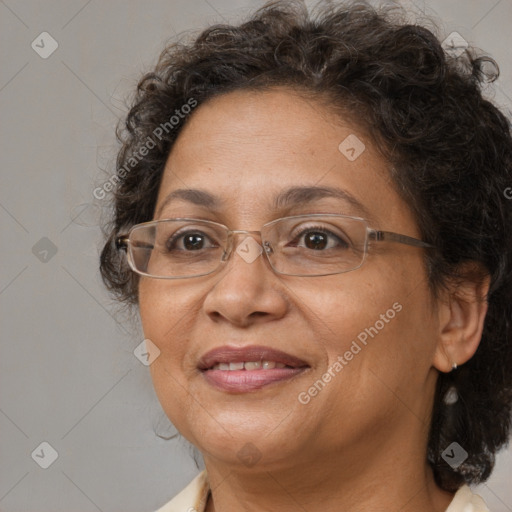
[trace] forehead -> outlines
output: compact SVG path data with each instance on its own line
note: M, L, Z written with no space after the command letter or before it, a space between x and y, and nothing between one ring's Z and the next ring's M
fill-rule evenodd
M373 146L369 138L361 129L327 110L324 102L307 99L290 90L281 89L268 91L236 91L213 99L197 108L177 139L166 164L155 211L166 210L170 204L194 203L192 195L179 194L170 201L168 196L177 190L196 189L208 192L219 200L204 203L205 210L224 209L241 216L261 215L262 208L268 215L277 213L274 208L282 200L286 190L312 188L337 189L345 192L345 198L335 194L317 194L316 199L331 202L359 203L366 217L382 218L407 209L390 183L389 166ZM302 193L297 191L290 194L300 199Z

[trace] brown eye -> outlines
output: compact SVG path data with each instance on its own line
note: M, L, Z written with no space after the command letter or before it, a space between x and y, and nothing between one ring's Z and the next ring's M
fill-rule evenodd
M309 249L313 249L317 250L319 249L323 249L327 246L328 242L328 237L324 233L316 232L310 232L305 236L304 240L305 246Z
M191 231L184 233L176 234L169 238L166 244L166 250L170 252L174 250L193 251L197 251L205 248L218 247L215 244L205 245L209 239L207 235L199 231Z
M348 249L351 244L323 227L311 227L304 230L293 240L293 244L298 247L304 247L311 250L320 251L326 249ZM297 242L301 240L303 240L302 245Z

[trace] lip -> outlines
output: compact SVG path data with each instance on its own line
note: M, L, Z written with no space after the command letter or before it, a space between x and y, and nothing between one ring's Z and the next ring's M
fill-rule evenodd
M258 390L270 384L287 380L305 371L310 367L307 362L297 357L282 351L268 347L257 345L243 347L223 346L209 351L201 357L197 366L208 383L221 390L240 393ZM257 361L272 361L283 364L289 367L260 370L212 370L213 366L219 363L243 362Z

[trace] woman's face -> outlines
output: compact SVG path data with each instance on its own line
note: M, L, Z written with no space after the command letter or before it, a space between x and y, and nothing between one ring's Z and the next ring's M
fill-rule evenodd
M154 385L164 410L179 431L203 453L206 461L251 468L262 462L266 469L326 459L338 453L355 463L364 464L388 443L408 449L426 439L436 373L432 367L438 323L429 307L430 299L421 249L394 243L383 242L373 245L364 264L355 271L322 277L300 277L276 275L263 254L250 263L233 250L230 260L216 273L201 277L172 280L142 278L140 284L140 312L145 335L160 349L160 356L150 365ZM313 213L343 214L368 218L370 227L420 237L411 212L392 187L389 165L377 152L368 137L351 122L332 117L320 103L307 100L284 88L265 92L236 91L214 99L196 109L169 155L158 197L154 218L193 217L219 222L234 230L259 230L263 224L281 217ZM302 368L274 373L285 377L274 380L263 376L263 385L240 386L218 387L215 382L230 380L224 373L215 381L200 367L200 360L214 348L243 348L251 346L279 350L302 361ZM274 198L293 187L342 189L363 206L339 197L321 196L273 209ZM168 194L179 189L198 189L215 197L217 206L196 204L179 197L165 203ZM277 372L269 368L265 370L241 369L236 372ZM246 357L253 362L258 356L258 349ZM247 235L237 237L237 244L245 243Z

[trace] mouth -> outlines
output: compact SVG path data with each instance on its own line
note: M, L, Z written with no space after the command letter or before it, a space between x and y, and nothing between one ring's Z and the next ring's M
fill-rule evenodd
M218 389L225 391L242 393L256 390L273 383L286 381L310 368L306 362L292 355L269 347L259 346L238 347L224 346L207 352L199 361L198 368L208 383Z

